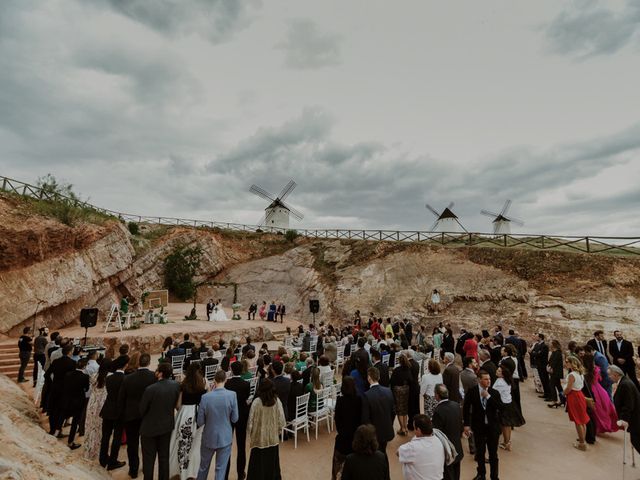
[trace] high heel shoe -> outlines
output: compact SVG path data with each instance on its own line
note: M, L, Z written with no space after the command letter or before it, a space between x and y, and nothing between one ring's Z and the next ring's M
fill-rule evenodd
M547 405L549 409L550 408L556 408L556 409L560 407L562 405L559 403L552 403Z

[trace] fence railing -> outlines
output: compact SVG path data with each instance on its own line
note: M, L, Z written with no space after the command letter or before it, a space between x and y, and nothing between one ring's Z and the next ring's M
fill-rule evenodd
M470 232L441 232L355 229L295 229L298 234L305 237L323 239L350 239L384 241L429 243L447 246L494 246L506 248L526 248L544 250L555 250L574 251L591 254L598 253L606 253L616 255L640 255L640 237L569 236L564 236L529 234L501 234ZM7 177L0 176L1 189L8 192L41 200L69 202L75 206L92 209L103 214L113 216L123 221L128 222L199 228L216 228L235 231L254 232L285 233L287 229L274 227L171 217L135 215L106 209Z

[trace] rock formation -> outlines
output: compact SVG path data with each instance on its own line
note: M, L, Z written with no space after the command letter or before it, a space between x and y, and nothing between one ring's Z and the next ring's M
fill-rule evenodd
M534 250L473 247L448 248L421 244L363 241L298 239L292 243L278 235L142 225L141 235L132 236L122 223L112 220L99 225L83 224L70 228L51 219L21 213L17 200L0 196L0 333L15 334L23 324L30 325L37 302L41 300L39 319L54 327L78 322L79 308L96 305L104 312L125 293L138 299L143 291L163 287L164 260L176 244L200 245L204 253L199 280L238 282L239 301L247 306L252 301L285 302L288 315L304 323L311 321L307 300L317 298L322 306L317 319L336 323L350 319L355 309L385 317L401 316L423 321L430 326L439 320L478 327L499 322L527 334L540 329L563 336L588 336L596 328L625 330L629 338L640 338L640 258ZM230 306L234 290L204 285L198 292L199 301L217 297ZM429 315L430 292L434 287L441 291L444 310L438 319Z

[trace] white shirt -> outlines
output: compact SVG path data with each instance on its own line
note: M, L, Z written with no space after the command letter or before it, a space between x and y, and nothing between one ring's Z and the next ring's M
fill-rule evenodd
M99 365L96 360L90 359L92 360L89 360L85 368L85 373L91 377L92 376L98 373L99 369Z
M434 397L434 389L437 384L442 384L443 382L442 374L435 375L430 372L428 372L422 376L420 383L420 395L422 398L425 394L431 397Z
M432 435L423 437L413 437L410 442L404 444L399 447L399 460L402 466L404 480L441 480L443 473L445 460L444 447L438 438Z
M502 403L508 404L512 402L511 386L507 384L503 378L497 378L493 386L494 389L499 392Z

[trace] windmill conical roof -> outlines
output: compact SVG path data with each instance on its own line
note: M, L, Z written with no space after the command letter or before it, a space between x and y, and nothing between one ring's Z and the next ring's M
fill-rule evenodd
M288 207L278 198L277 198L264 210L266 210L278 207L283 208L289 211Z
M438 219L453 218L458 218L449 208L445 208L440 215Z

